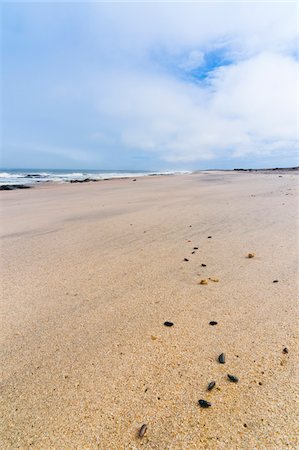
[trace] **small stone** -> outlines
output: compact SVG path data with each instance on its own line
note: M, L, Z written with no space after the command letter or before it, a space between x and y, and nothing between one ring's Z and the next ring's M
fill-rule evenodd
M156 336L151 335L151 339L154 340L158 339L157 338Z
M198 283L202 285L207 285L208 284L208 280L207 279L203 279Z
M203 408L207 408L211 406L211 403L206 401L207 400L202 400L201 398L198 402L201 407Z
M207 390L210 391L214 388L216 384L215 381L211 381L208 385Z
M195 254L195 251L192 251L191 254Z
M184 257L184 261L187 262L189 261L189 259L185 258Z
M286 346L283 350L283 353L286 354L290 351L288 349Z
M255 257L255 253L248 253L247 257L250 258L254 258Z
M228 376L227 374L229 380L232 382L233 382L237 383L239 380L236 376L228 374Z
M165 321L167 322L164 322L164 325L168 327L171 327L175 324L169 321Z
M212 236L208 236L209 239L213 237Z
M195 247L192 249L197 250L198 250L198 247Z
M210 320L209 325L213 325L212 326L219 324L218 323L217 321L211 321Z
M138 433L138 435L141 439L144 436L147 430L147 425L145 424L143 424L140 429Z
M214 278L209 278L209 280L215 282L219 282L219 278L216 278L212 277Z
M206 264L202 263L201 265L202 267L206 267Z
M219 363L224 364L225 362L225 357L224 353L223 353L219 355L218 359Z
M262 384L262 382L257 383L261 386Z
M273 280L273 283L278 283L280 281L278 280Z

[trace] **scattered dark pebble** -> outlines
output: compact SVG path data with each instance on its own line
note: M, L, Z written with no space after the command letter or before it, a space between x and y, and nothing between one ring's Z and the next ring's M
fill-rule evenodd
M261 386L262 384L262 382L257 383Z
M141 439L144 436L147 430L147 425L145 424L143 424L140 429L138 433L138 435Z
M245 423L242 425L246 428L247 428L247 424Z
M207 389L208 391L212 390L215 386L216 382L215 384L215 381L211 381L208 385Z
M273 283L278 283L279 280L273 280Z
M237 383L239 380L236 376L228 374L228 376L227 374L229 380L232 382L233 382Z
M286 346L283 350L283 353L286 354L290 351L288 349Z
M212 325L213 326L218 324L219 323L215 321L211 321L210 320L209 325Z
M136 179L131 180L134 181L136 181Z
M196 251L192 251L191 254L194 254L195 252Z
M198 247L195 247L192 249L197 250L198 250Z
M206 401L207 400L202 400L201 398L198 402L201 407L203 408L207 408L211 406L211 403Z
M185 258L184 257L184 261L187 262L189 261L189 259Z
M206 267L206 264L201 264L202 267Z
M208 236L209 239L213 237L212 236Z
M224 364L225 362L225 357L224 353L223 353L219 355L218 359L219 363Z
M165 324L164 325L168 327L172 327L174 324L174 323L167 321L163 323Z

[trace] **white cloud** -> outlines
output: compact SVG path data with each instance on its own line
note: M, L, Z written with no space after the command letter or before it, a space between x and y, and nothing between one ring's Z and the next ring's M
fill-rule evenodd
M277 152L294 152L296 136L296 61L292 56L296 33L293 5L285 4L187 4L129 5L104 8L97 6L105 18L109 17L114 33L114 45L120 43L122 56L127 55L131 64L121 64L117 71L113 62L104 69L96 82L95 96L101 124L113 123L112 133L116 134L120 147L138 149L158 155L162 159L174 162L207 160L225 156L240 157L247 155L267 155ZM205 64L204 52L216 48L224 49L233 60L230 65L224 65L210 73L208 82L200 83L179 76L175 69L193 70ZM157 50L157 42L162 53L152 61L152 52ZM99 131L107 135L110 131L104 125ZM140 63L140 54L144 63L137 67L136 61ZM172 60L171 70L166 69Z
M111 73L103 74L98 81L98 109L100 116L108 122L112 121L114 125L113 134L117 130L119 143L122 147L139 149L158 154L161 158L170 161L193 161L211 159L223 154L238 157L250 154L260 155L279 151L283 152L294 148L296 136L296 63L291 58L267 53L215 70L209 81L209 86L202 87L166 74L154 75L134 72Z

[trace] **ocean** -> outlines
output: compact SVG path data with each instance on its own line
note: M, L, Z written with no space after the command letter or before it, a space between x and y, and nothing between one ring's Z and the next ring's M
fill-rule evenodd
M97 181L106 179L135 177L161 175L169 175L179 173L190 173L187 171L149 171L127 170L93 170L87 169L81 170L59 169L0 169L0 186L9 185L34 185L40 183L52 182L57 183L63 183L87 180L93 180Z

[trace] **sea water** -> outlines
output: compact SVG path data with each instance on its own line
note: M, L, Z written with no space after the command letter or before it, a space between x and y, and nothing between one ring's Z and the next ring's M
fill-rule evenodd
M92 170L88 169L80 170L58 169L0 169L0 186L14 184L31 185L48 182L63 183L74 181L81 181L87 179L96 180L100 180L116 178L123 178L147 176L162 175L169 175L179 173L188 173L188 171L149 171L127 170Z

